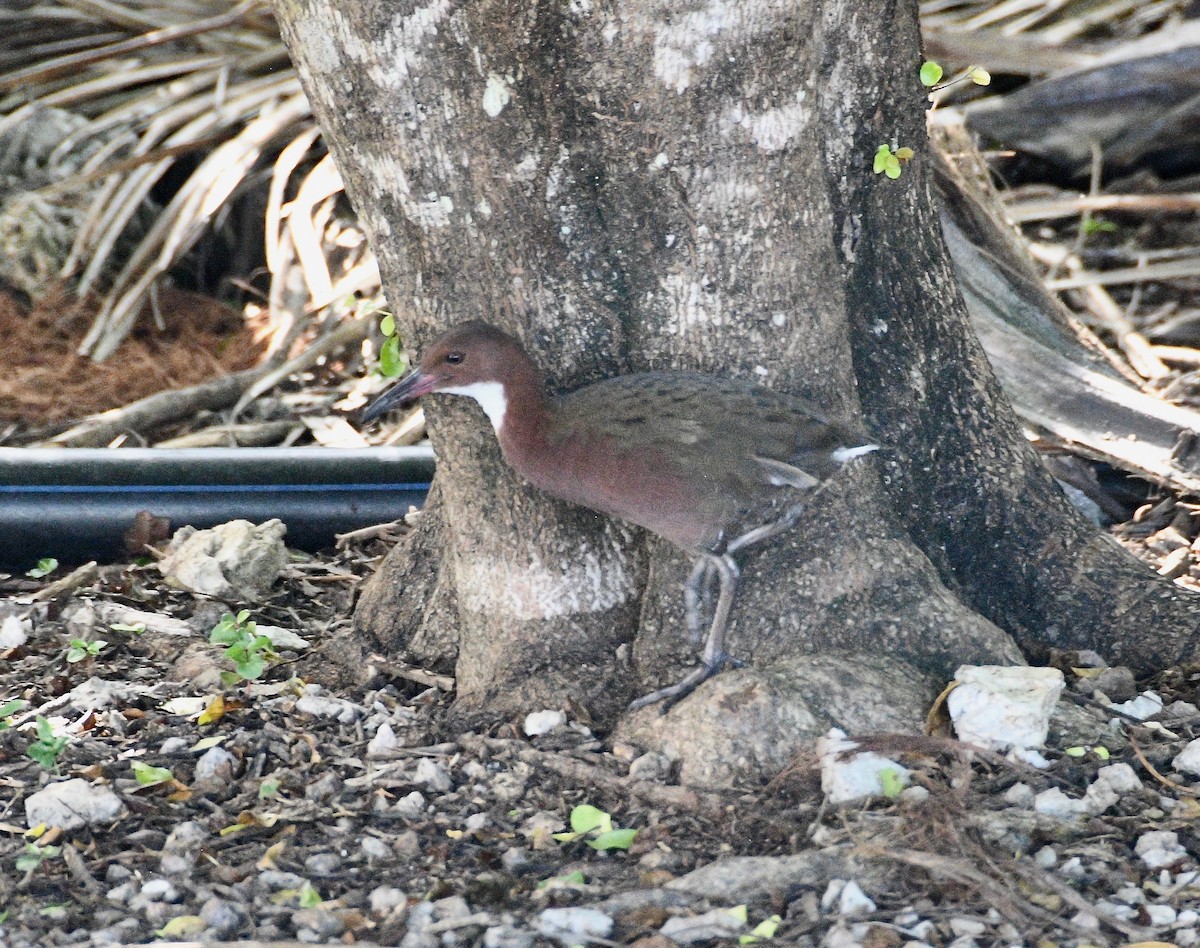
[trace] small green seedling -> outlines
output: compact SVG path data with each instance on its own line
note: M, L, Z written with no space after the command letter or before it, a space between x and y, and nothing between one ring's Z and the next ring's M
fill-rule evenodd
M1081 220L1081 228L1084 234L1089 235L1100 233L1112 233L1118 230L1117 225L1113 222L1102 218L1087 216Z
M12 699L0 704L0 732L10 729L13 723L12 717L16 713L24 708L27 704L24 700L18 699Z
M383 316L380 322L379 329L386 339L380 351L379 370L384 377L390 378L399 376L405 367L406 360L405 355L401 347L394 316L390 313Z
M783 919L778 915L772 915L760 923L748 934L739 936L739 944L746 945L755 943L773 938Z
M35 567L27 571L26 575L36 579L43 578L54 572L58 567L58 562L55 558L49 557L39 559Z
M921 65L919 73L921 83L932 91L939 91L957 83L965 81L970 81L976 85L985 86L989 85L991 81L990 73L984 67L977 65L968 66L964 73L945 83L939 84L944 74L942 67L936 61L928 60Z
M126 624L128 623L113 623L108 626L113 631L133 635L139 635L145 632L146 628L145 623Z
M1106 761L1110 759L1111 755L1108 749L1103 746L1077 745L1065 749L1063 753L1067 756L1073 758L1083 758L1090 752L1099 760Z
M873 168L875 174L883 173L889 178L894 180L901 176L903 164L914 158L914 150L908 147L901 147L894 150L887 144L879 145L874 157Z
M266 778L260 785L258 792L258 799L269 799L278 795L281 785L279 778Z
M278 657L269 638L256 633L256 623L249 619L249 610L242 610L235 616L231 614L225 614L210 634L210 642L226 646L225 655L234 663L235 671L231 673L223 673L222 678L227 686L243 680L256 680L262 675L269 663Z
M36 869L49 859L57 857L61 851L61 847L48 845L40 846L34 843L25 843L23 852L16 857L15 864L17 869L22 872L30 872Z
M599 851L619 849L627 851L637 835L637 829L623 829L615 827L609 814L593 806L584 804L574 807L570 817L572 832L554 834L553 839L562 842L570 842L589 835L594 838L585 840L588 846Z
M66 662L71 663L77 663L87 659L96 657L107 644L104 640L95 640L89 641L81 639L72 639L66 654Z
M170 782L174 779L172 771L168 768L156 767L140 761L132 761L131 766L136 782L142 786L154 786Z
M320 906L324 900L319 891L306 879L300 888L297 894L297 904L302 908L312 908Z
M70 738L66 736L56 736L51 723L45 718L40 715L36 717L35 726L38 740L28 746L26 754L47 770L57 769L57 759L62 750L70 743Z

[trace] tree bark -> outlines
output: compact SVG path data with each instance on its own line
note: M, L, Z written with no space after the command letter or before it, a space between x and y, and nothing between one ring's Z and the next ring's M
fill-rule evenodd
M625 734L694 761L698 782L735 779L731 739L776 733L786 748L833 723L914 726L920 702L963 662L1014 662L1045 644L1094 647L1143 671L1187 653L1200 608L1181 591L1154 578L1072 511L1024 441L965 318L931 198L915 3L848 0L773 5L765 0L428 2L280 0L277 15L354 204L373 239L389 296L406 339L417 351L453 321L481 317L518 333L558 390L626 371L679 367L747 378L809 397L837 416L861 413L886 450L837 481L790 534L746 556L728 644L751 667L709 682L660 721L655 710L625 723ZM573 701L607 724L635 693L676 678L695 661L680 618L684 557L629 527L542 497L505 467L482 412L451 400L427 400L439 467L436 511L414 545L390 556L363 597L357 626L375 644L423 659L456 657L457 708L493 718ZM917 150L899 181L872 174L872 157L882 142ZM832 680L869 683L874 696L825 686ZM750 754L746 769L770 770L770 759ZM412 577L417 605L397 606ZM880 655L897 664L895 675L880 674Z

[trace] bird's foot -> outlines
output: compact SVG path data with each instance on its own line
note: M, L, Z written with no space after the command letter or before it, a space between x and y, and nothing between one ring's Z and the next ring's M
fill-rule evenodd
M636 710L661 701L660 714L665 714L669 709L689 695L701 684L722 671L727 667L743 667L745 663L721 651L709 661L703 663L677 683L657 690L634 700L629 706L629 710Z

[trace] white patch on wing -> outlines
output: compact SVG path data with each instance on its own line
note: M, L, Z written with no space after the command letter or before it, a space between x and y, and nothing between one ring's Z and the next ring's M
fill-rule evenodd
M857 457L870 453L879 449L879 445L873 444L867 444L851 447L840 447L836 449L831 453L831 457L835 462L844 463L849 461Z
M494 382L476 382L468 385L439 389L439 393L462 395L472 398L479 403L491 422L498 436L504 423L507 406L507 400L503 383Z

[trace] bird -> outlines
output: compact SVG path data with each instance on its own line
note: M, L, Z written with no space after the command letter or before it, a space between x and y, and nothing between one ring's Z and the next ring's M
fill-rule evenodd
M534 487L554 497L626 521L661 537L695 558L684 592L687 625L695 642L700 638L703 595L715 571L721 585L698 667L680 681L636 699L631 709L663 701L663 711L731 662L724 649L724 634L732 609L739 569L733 554L793 527L816 495L844 465L879 449L854 424L832 421L807 400L748 381L685 371L654 371L614 376L559 395L546 394L540 369L514 336L487 322L475 320L455 324L427 347L417 367L369 402L360 418L364 424L428 394L474 398L490 420L506 463ZM805 492L783 509L787 487Z

